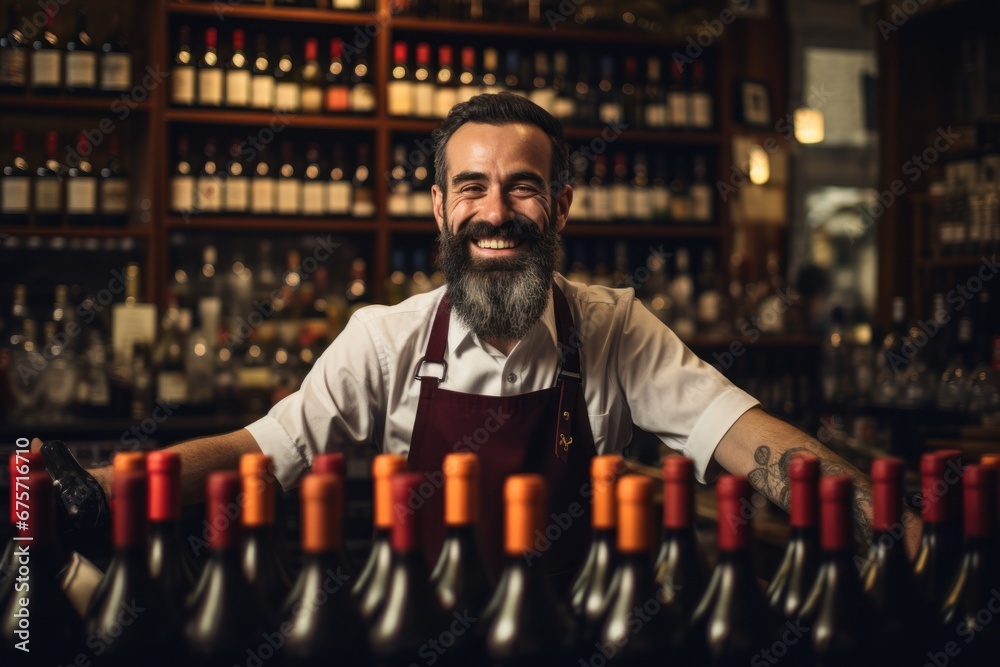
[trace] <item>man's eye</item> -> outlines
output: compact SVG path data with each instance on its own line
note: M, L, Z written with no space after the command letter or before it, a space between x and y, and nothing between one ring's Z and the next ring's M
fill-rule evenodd
M513 187L513 191L517 193L526 194L531 194L537 192L537 189L533 186L525 184L518 184Z

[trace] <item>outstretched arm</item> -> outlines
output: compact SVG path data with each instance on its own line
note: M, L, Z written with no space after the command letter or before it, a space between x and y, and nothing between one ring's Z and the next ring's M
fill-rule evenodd
M737 420L720 442L715 453L715 461L732 474L745 475L756 490L787 511L790 504L790 488L788 466L791 455L799 451L808 451L820 458L820 470L823 475L846 474L854 479L854 507L857 538L867 543L872 540L873 507L870 478L819 442L796 428L756 408L748 411ZM905 546L911 558L916 555L922 524L916 514L905 519Z

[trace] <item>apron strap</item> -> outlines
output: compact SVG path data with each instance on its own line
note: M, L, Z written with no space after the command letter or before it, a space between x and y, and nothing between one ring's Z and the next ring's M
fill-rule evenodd
M421 382L421 398L429 398L432 391L445 379L447 371L447 364L444 360L444 355L449 329L450 303L446 291L437 309L424 357L418 362L415 372L414 377Z
M568 459L569 450L573 443L573 427L577 405L577 399L582 383L582 375L580 371L579 350L579 335L575 328L566 298L562 291L553 282L553 297L557 334L557 343L560 359L558 376L556 382L560 390L560 396L554 440L555 455L565 463Z

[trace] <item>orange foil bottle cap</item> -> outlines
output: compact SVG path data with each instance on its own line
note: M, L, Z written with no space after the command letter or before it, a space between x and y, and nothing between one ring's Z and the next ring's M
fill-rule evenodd
M624 469L622 456L615 454L613 455L603 455L594 457L591 462L591 476L593 489L592 510L592 527L597 530L614 528L616 523L615 508L615 484L618 477Z
M141 452L119 452L114 456L113 463L113 475L116 476L130 472L146 472L146 455Z
M622 553L648 553L652 547L652 502L654 483L652 479L641 475L629 474L618 479L616 492L618 507L618 517L617 538L618 550Z
M374 522L376 528L388 530L392 528L394 521L392 509L393 502L392 497L391 480L392 476L406 470L406 456L397 454L383 454L375 457L373 464L374 492Z
M479 505L479 460L477 455L472 453L452 453L445 457L443 467L445 478L445 524L451 526L459 526L478 523Z
M322 553L340 550L342 538L341 531L343 509L341 505L343 497L340 480L336 475L328 473L311 473L305 477L300 491L302 506L302 550L308 553Z
M275 504L275 490L270 457L263 454L244 454L240 460L240 476L242 483L243 506L242 517L242 523L247 526L265 526L274 524Z
M544 530L544 515L547 498L544 478L538 474L511 475L505 482L504 495L506 512L505 521L505 538L504 543L505 553L510 556L519 556L533 549L536 533Z

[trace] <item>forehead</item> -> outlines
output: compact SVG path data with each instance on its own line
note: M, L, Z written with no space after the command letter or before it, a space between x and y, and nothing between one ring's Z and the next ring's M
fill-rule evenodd
M511 124L495 125L471 122L463 125L455 132L446 144L446 163L449 176L462 172L473 171L497 176L516 171L534 171L546 179L551 167L552 150L550 138L537 126L526 124Z

